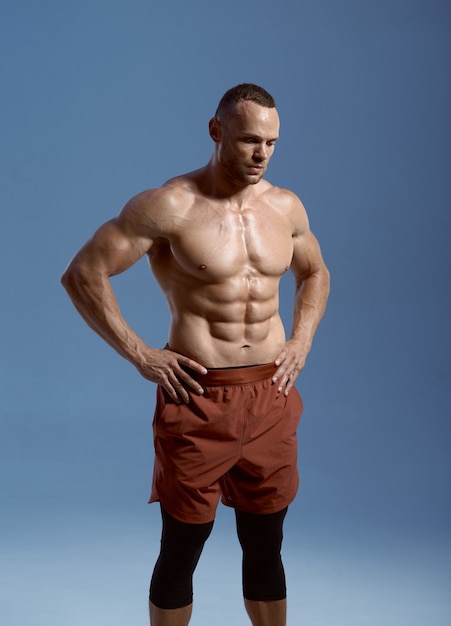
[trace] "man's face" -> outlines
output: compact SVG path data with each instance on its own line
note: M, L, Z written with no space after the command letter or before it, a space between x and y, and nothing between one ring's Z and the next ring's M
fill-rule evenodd
M218 161L230 178L239 183L245 185L258 183L264 175L274 150L275 144L279 136L279 117L276 109L264 107L252 101L242 101L236 105L234 113L221 123L221 138L217 145L218 153Z

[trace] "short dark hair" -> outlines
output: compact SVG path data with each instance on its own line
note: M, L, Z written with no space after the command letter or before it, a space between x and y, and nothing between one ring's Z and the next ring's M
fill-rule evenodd
M230 115L238 102L243 101L252 101L267 108L276 108L276 103L274 99L266 90L259 86L251 83L242 83L228 90L223 96L220 101L215 114L215 118L219 120L223 119Z

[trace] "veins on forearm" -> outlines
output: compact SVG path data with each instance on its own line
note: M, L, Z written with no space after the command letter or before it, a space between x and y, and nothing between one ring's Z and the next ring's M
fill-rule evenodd
M139 360L141 340L128 325L122 316L108 276L101 272L85 272L80 269L71 273L64 284L76 308L88 325L122 356L133 363Z
M298 278L296 281L296 288L291 339L299 341L302 345L302 351L306 354L310 349L315 333L324 313L329 293L329 273L325 267L323 267L305 278Z

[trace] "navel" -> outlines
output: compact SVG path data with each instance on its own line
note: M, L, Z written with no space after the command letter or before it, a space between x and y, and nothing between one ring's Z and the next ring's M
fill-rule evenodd
M208 269L207 268L207 265L203 264L202 264L198 266L198 269L203 271L204 270Z

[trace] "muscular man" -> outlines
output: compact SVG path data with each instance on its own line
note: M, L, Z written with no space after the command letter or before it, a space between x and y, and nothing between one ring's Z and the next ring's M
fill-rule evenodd
M103 225L73 259L61 280L85 321L148 380L158 384L154 424L155 464L151 501L160 501L163 524L161 551L155 567L150 590L150 618L152 626L187 626L192 609L192 575L213 524L218 499L235 508L238 537L243 550L243 590L246 609L254 626L284 626L286 622L286 589L281 553L283 519L299 485L296 464L296 429L303 405L294 383L304 364L326 304L330 279L301 201L289 191L275 187L263 178L279 135L279 119L274 100L263 88L245 83L226 91L208 128L215 147L210 162L199 170L172 179L160 188L142 192L128 202L118 217ZM150 348L123 319L108 278L127 269L145 254L168 303L171 315L168 344L162 349ZM281 276L290 269L295 277L296 287L292 330L287 340L278 309L278 287Z

